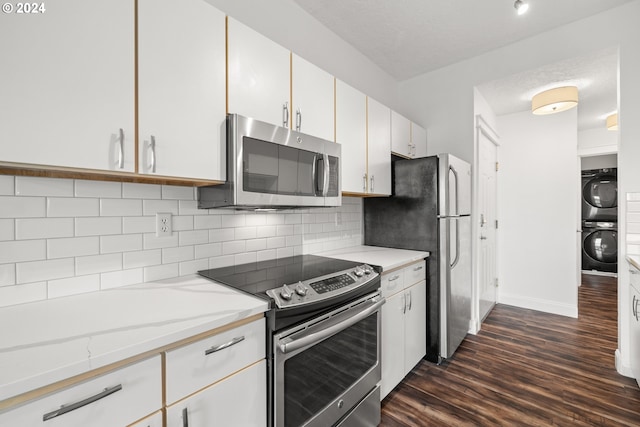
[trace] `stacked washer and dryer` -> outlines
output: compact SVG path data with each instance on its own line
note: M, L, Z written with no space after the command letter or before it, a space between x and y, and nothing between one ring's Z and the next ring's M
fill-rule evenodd
M582 170L582 272L589 273L615 275L617 271L617 251L618 247L617 230L618 207L617 186L617 168Z

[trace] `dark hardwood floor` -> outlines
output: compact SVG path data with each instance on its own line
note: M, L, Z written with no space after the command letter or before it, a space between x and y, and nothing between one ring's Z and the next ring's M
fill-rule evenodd
M439 366L425 361L419 363L382 403L382 426L390 427L403 426L640 426L640 390L635 380L619 375L615 369L614 353L617 347L617 290L614 278L585 275L579 293L579 318L575 319L498 304L486 319L479 334L467 337L451 359Z

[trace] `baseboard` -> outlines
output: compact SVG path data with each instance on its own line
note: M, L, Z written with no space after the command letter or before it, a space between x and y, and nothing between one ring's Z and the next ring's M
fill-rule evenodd
M627 377L634 378L635 378L631 369L631 367L623 363L622 357L619 349L616 349L615 354L615 364L617 372L622 375Z
M577 300L575 306L565 304L561 304L553 301L544 300L532 298L527 298L501 293L499 297L499 303L548 313L561 315L574 318L578 318L578 313Z

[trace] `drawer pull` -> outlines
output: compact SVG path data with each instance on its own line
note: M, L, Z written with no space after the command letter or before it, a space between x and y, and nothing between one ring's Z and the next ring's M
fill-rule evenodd
M396 280L400 278L400 276L398 275L395 276L390 278L389 277L388 281L391 282Z
M417 267L416 267L412 270L415 271L419 271L423 269L423 266L419 266Z
M183 426L183 427L187 427L189 426L188 413L188 408L185 407L182 412Z
M230 341L211 348L205 351L205 355L208 355L219 351L237 344L245 339L244 335L239 337L236 337L231 340Z
M47 413L43 415L43 421L49 420L65 414L95 402L112 394L118 391L122 390L122 385L120 384L110 388L106 388L101 392L93 396L72 404L67 405L63 405L57 410Z

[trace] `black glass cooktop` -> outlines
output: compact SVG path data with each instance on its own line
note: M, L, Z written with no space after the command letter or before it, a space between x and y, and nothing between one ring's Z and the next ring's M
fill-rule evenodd
M279 287L285 284L290 285L295 283L352 268L364 264L362 263L342 260L314 255L301 255L291 257L199 271L200 275L256 296L270 300L265 291Z

